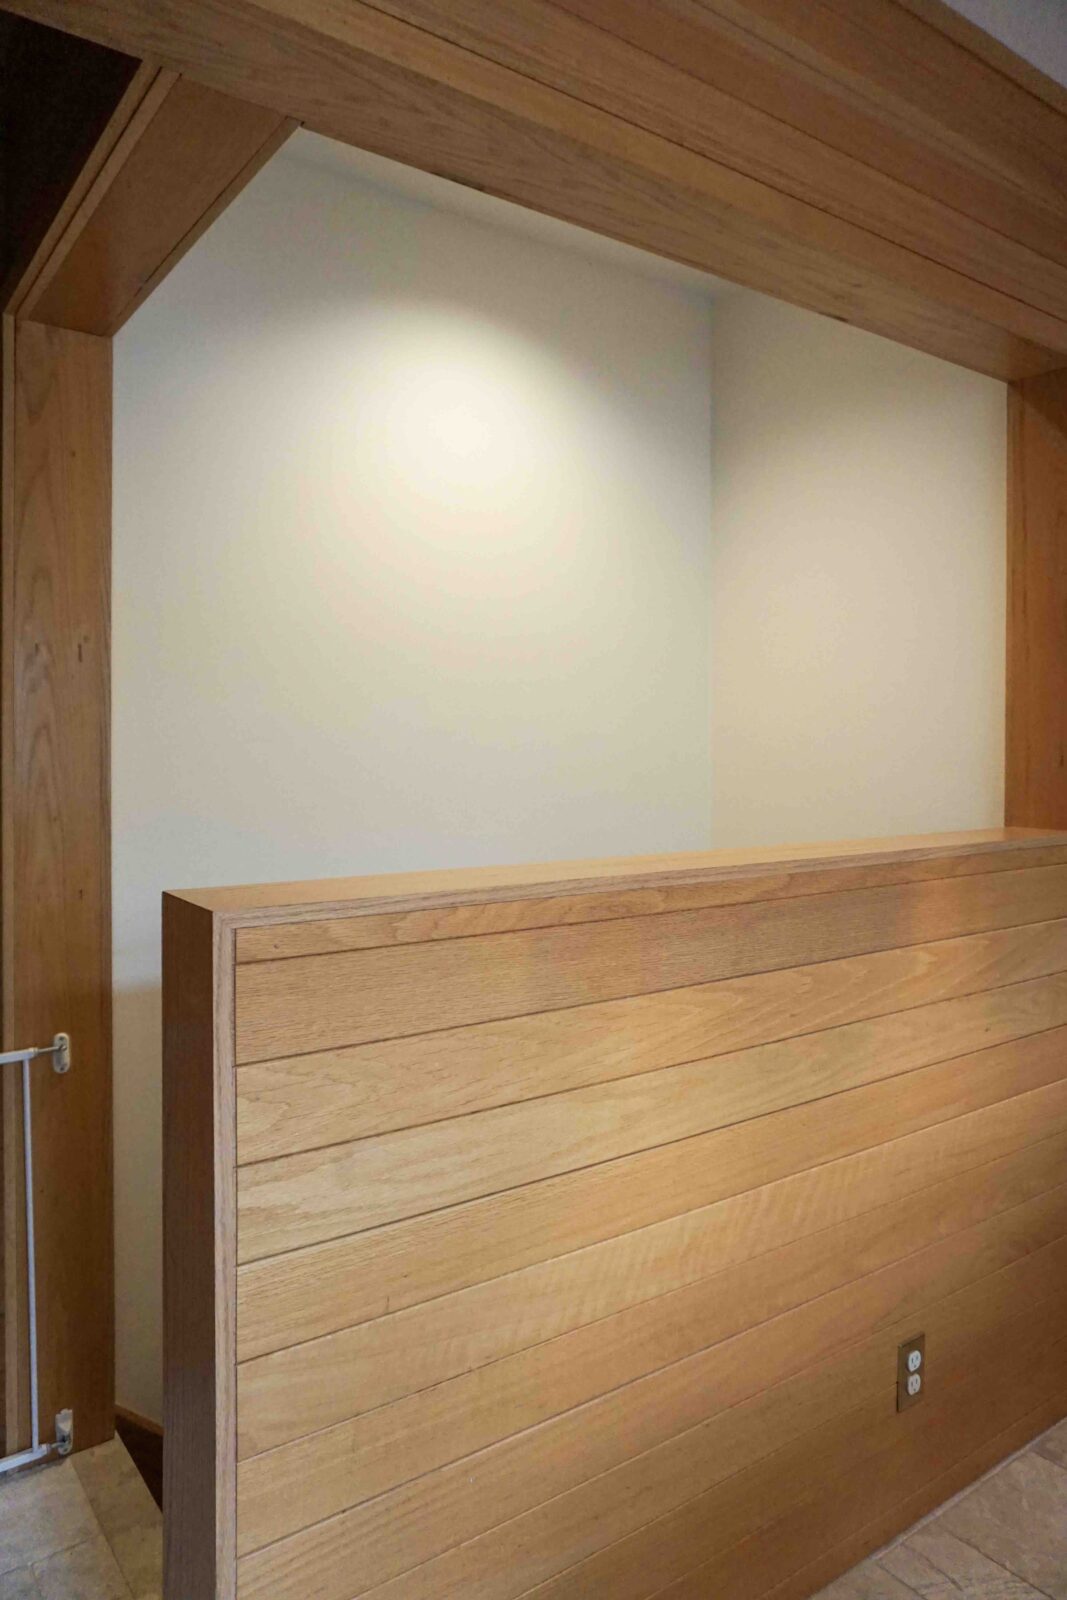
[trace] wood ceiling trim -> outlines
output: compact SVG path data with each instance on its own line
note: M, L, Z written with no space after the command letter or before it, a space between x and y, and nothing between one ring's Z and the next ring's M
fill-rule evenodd
M880 116L935 117L934 97L944 110L934 147L984 168L987 199L995 189L1006 203L991 225L876 170L626 42L590 29L588 17L537 1L494 9L479 1L397 0L337 7L291 0L200 0L162 12L133 0L16 0L16 10L160 60L217 90L271 108L322 132L472 184L1007 378L1067 365L1067 219L1042 185L1048 164L1067 143L1067 119L892 0L863 0L855 19L832 0L659 1L668 13L726 20L781 56L787 31L791 55L864 97ZM996 87L980 106L969 103L976 72ZM1003 141L1001 127L1009 109L1019 129ZM1012 238L1017 213L1026 214L1025 241ZM930 59L916 72L915 52L921 39ZM877 58L884 85L873 82Z
M288 135L293 124L278 113L231 98L145 60L120 103L90 161L50 229L11 302L12 313L46 324L99 335L112 335Z

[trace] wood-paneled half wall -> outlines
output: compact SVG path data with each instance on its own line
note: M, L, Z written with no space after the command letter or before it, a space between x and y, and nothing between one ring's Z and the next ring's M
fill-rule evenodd
M1017 831L758 854L681 857L167 896L165 914L168 1600L690 1600L805 1596L1067 1410L1067 836ZM904 1414L895 1410L897 1344L926 1334L927 1395Z

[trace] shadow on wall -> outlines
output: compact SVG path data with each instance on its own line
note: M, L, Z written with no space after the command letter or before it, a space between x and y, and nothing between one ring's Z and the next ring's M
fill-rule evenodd
M114 989L114 1117L116 1240L116 1363L121 1382L116 1396L118 1405L161 1423L162 1419L162 1373L156 1360L162 1308L162 1271L160 1221L162 1205L161 1076L161 990L158 984Z

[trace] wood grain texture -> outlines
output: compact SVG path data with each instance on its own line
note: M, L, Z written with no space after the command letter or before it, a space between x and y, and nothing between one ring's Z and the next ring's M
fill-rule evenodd
M1047 1294L1067 1264L1064 1194L1035 1202L1024 1221L992 1219L886 1271L812 1303L812 1310L752 1328L736 1339L694 1353L584 1407L565 1412L549 1423L302 1530L239 1560L238 1595L289 1600L314 1585L322 1600L345 1600L469 1540L697 1423L712 1406L727 1406L769 1387L820 1358L829 1349L847 1347L883 1317L889 1320L886 1343L892 1350L931 1303L975 1280L1020 1263L1025 1270L1008 1274L996 1287L1002 1306L1030 1298L1024 1286L1029 1277ZM351 1562L358 1552L359 1573L354 1582Z
M225 939L209 912L166 896L163 927L164 1103L164 1498L168 1507L164 1530L164 1582L167 1600L195 1596L232 1600L235 1593L235 1427L233 1289L233 1111L229 964L220 947Z
M625 1600L669 1592L758 1596L842 1549L924 1484L942 1479L1060 1396L1067 1380L1063 1278L1067 1265L1067 941L1060 839L1034 834L808 853L803 864L680 859L677 883L665 861L545 870L541 894L519 873L496 883L433 875L369 886L254 890L243 913L233 892L170 898L171 915L198 929L203 980L169 1005L168 1035L199 1039L200 1070L167 1064L212 1174L192 1207L189 1133L168 1116L175 1153L167 1212L197 1270L183 1279L214 1389L200 1387L201 1426L212 1420L228 1491L197 1503L241 1600L521 1600ZM928 1340L930 1403L899 1419L894 1408L896 1344L919 1327ZM853 1475L866 1485L869 1514L857 1495L833 1496ZM175 1453L174 1477L193 1472L190 1450ZM782 1525L781 1551L769 1558L764 1534ZM1026 1353L1006 1369L1003 1341Z
M125 128L75 209L19 305L19 314L53 325L106 335L114 334L290 133L293 124L278 114L190 82L173 73L156 71Z
M469 1438L487 1443L499 1434L543 1421L561 1392L589 1398L604 1374L638 1375L654 1345L628 1351L624 1342L599 1366L593 1327L614 1316L616 1331L652 1326L671 1306L645 1304L663 1295L682 1306L690 1286L716 1275L746 1302L767 1287L752 1258L773 1254L785 1276L772 1290L789 1304L791 1264L812 1265L822 1247L809 1236L832 1230L848 1236L852 1220L925 1190L933 1170L970 1193L966 1175L994 1162L1005 1183L1047 1126L1063 1127L1062 1096L1034 1095L998 1115L995 1107L787 1178L562 1258L321 1339L245 1362L240 1369L241 1415L239 1453L244 1459L332 1425L361 1443L368 1481ZM408 1403L404 1396L436 1383L435 1395ZM1047 1152L1032 1150L1033 1173L1043 1172ZM580 1371L569 1370L570 1356L585 1351L588 1359ZM382 1364L387 1347L395 1356L395 1373Z
M1013 386L1009 394L1009 460L1006 816L1014 822L1056 824L1057 819L1067 820L1067 675L1067 374L1058 373L1041 380Z
M300 120L317 130L629 241L1003 377L1020 377L1062 365L1067 343L1063 301L1063 109L894 0L865 0L854 16L829 0L816 6L749 0L702 5L673 0L607 10L529 0L502 9L477 0L394 0L338 7L325 0L198 0L163 12L138 0L12 0L13 10L165 64L211 88ZM707 66L719 55L724 82Z
M560 1596L638 1596L715 1548L764 1528L769 1507L789 1505L802 1485L806 1493L928 1422L920 1414L902 1423L895 1412L895 1394L877 1381L878 1340L847 1356L831 1360L703 1423L566 1494L557 1505L543 1505L368 1592L378 1599L509 1600L532 1589ZM946 1418L975 1395L974 1368L994 1381L997 1340L1018 1338L1020 1351L1049 1368L1048 1347L1058 1345L1065 1299L1061 1293L1020 1317L983 1307L971 1329L961 1328L958 1305L947 1315L935 1308L930 1318L937 1347L942 1400L938 1411ZM551 1517L556 1540L546 1541L544 1524ZM1062 1354L1052 1371L1062 1371Z
M320 954L643 915L760 900L775 900L824 892L1011 870L1020 864L1014 852L1025 848L1028 867L1065 864L1067 849L1053 843L1039 846L1034 837L1039 830L1006 829L957 836L971 847L946 853L940 849L879 860L866 843L848 850L829 868L818 854L800 852L783 868L770 871L760 862L766 851L733 851L666 859L680 862L667 876L655 872L656 858L649 858L642 885L615 892L568 891L568 880L585 870L611 868L609 863L572 863L559 892L547 893L547 884L535 898L465 900L453 905L432 889L438 874L393 875L409 885L425 884L434 902L423 909L398 909L382 914L370 909L357 916L331 915L237 929L237 962ZM699 863L722 857L736 857L736 864L700 872ZM358 898L359 886L383 885L384 879L351 880ZM234 891L207 891L204 900L211 905L217 893L224 902ZM681 861L693 862L692 878L681 869ZM485 882L479 874L469 874L474 885ZM860 855L856 865L844 864Z
M491 1278L674 1217L819 1164L877 1146L923 1128L950 1122L953 1139L983 1149L991 1136L999 1154L1020 1124L1029 1128L1033 1116L1058 1118L1063 1097L1064 1034L1057 1032L933 1067L909 1078L906 1096L890 1081L778 1113L751 1123L584 1173L553 1180L238 1268L239 1346L242 1356L301 1342ZM989 1107L989 1116L970 1120L967 1113Z
M806 1600L834 1579L883 1546L901 1530L910 1527L1034 1439L1067 1414L1067 1389L1044 1398L1039 1404L956 1462L949 1468L890 1505L845 1538L766 1593L766 1600Z
M109 677L111 348L102 340L6 319L5 410L10 431L5 451L2 712L4 755L0 794L3 815L4 1037L6 1047L47 1043L61 1029L73 1037L76 1069L62 1078L41 1065L33 1075L41 1418L45 1438L59 1409L74 1408L79 1448L99 1443L113 1433L110 984Z
M280 1056L585 1004L861 954L911 943L918 944L996 928L1059 918L1067 914L1067 868L1051 867L787 900L615 921L428 943L418 947L358 951L241 966L237 974L237 1064Z
M241 1067L237 1072L239 1160L242 1164L443 1119L645 1073L684 1062L878 1016L891 1006L906 1010L1067 969L1067 921L1058 920L683 989L327 1052L318 1052Z
M238 1182L239 1260L249 1261L503 1191L697 1136L987 1047L1067 1025L1067 974L1057 975L681 1065L389 1134L268 1160L241 1170Z
M256 1455L240 1466L243 1546L249 1550L549 1419L564 1398L575 1406L693 1352L694 1340L715 1343L791 1310L1002 1209L1007 1210L1062 1182L1067 1145L1062 1134L1002 1158L730 1266L720 1227L708 1219L690 1219L689 1237L700 1242L681 1263L677 1243L665 1263L656 1246L674 1241L643 1239L640 1256L632 1242L620 1277L598 1279L590 1261L570 1269L570 1297L543 1304L538 1279L510 1288L509 1302L494 1308L489 1294L478 1317L462 1298L366 1326L361 1364L323 1366L334 1383L340 1375L364 1408L360 1417ZM252 1439L268 1416L300 1426L301 1400L281 1381L267 1387L270 1361L242 1369L241 1432ZM593 1283L577 1306L572 1294L583 1278ZM400 1393L402 1399L380 1408L375 1400ZM501 1359L517 1347L525 1351L523 1360ZM559 1334L570 1322L576 1336ZM388 1360L401 1369L385 1374Z

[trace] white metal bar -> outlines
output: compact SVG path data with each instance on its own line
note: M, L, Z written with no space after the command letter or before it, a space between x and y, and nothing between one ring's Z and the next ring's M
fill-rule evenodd
M0 1053L0 1065L21 1063L22 1072L25 1218L27 1288L27 1310L30 1377L31 1443L29 1448L0 1459L0 1475L44 1459L54 1451L55 1445L41 1443L40 1434L35 1215L30 1062L41 1054L55 1054L59 1043L55 1046Z
M30 1371L31 1448L36 1451L40 1446L40 1428L38 1382L38 1338L37 1315L35 1215L33 1169L32 1106L30 1075L30 1058L25 1058L22 1064L26 1250L27 1260L27 1303Z
M10 1472L46 1459L51 1454L53 1449L52 1445L44 1444L32 1449L28 1449L6 1457L0 1458L0 1475Z

